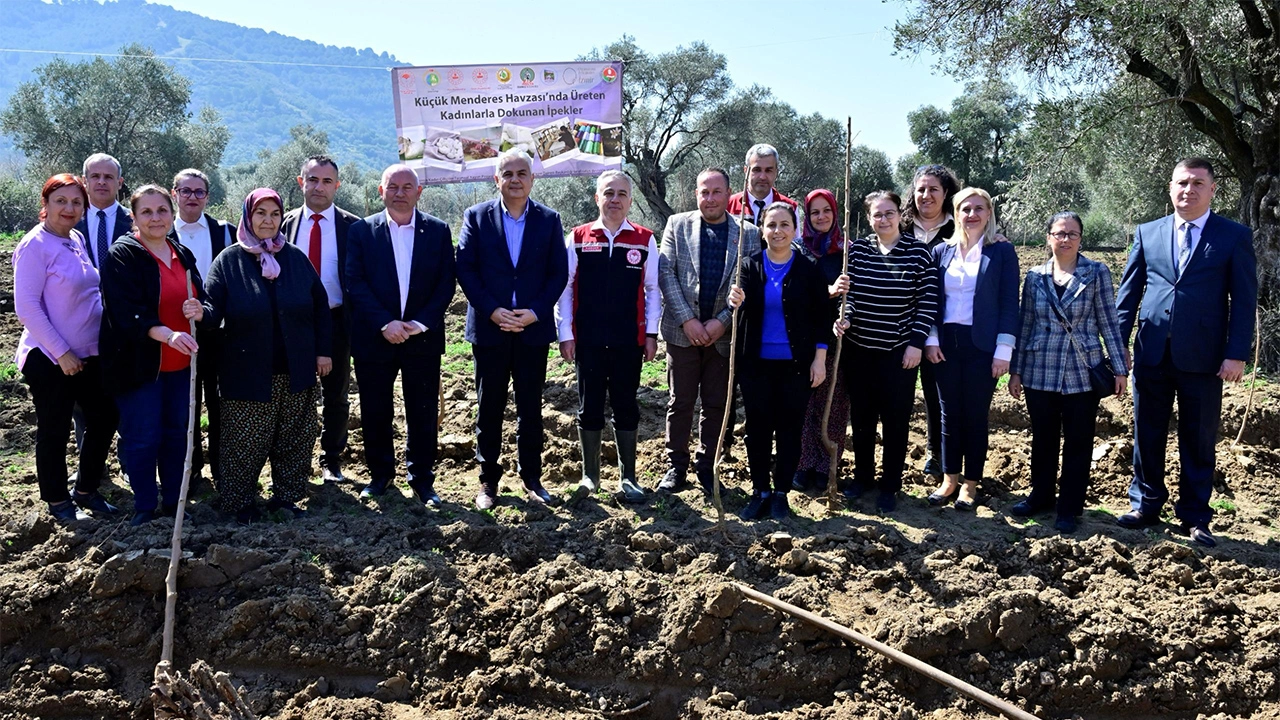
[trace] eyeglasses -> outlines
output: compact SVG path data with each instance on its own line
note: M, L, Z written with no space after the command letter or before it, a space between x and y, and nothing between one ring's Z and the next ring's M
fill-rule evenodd
M874 221L878 222L895 218L900 214L896 211L891 211L884 213L876 213L871 216Z
M187 198L193 197L196 199L203 199L208 196L208 191L204 189L195 189L183 187L184 188L179 188L175 191L182 197Z
M1070 232L1059 231L1049 233L1049 236L1059 241L1066 240L1078 240L1082 237L1081 233L1072 231Z

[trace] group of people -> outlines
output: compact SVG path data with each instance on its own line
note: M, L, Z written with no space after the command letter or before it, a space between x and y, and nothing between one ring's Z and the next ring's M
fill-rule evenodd
M1212 546L1210 498L1223 380L1239 381L1252 340L1257 281L1250 231L1209 210L1216 188L1212 164L1194 157L1175 166L1169 190L1175 214L1138 227L1118 294L1108 267L1080 253L1083 221L1070 211L1049 218L1045 240L1053 256L1021 278L1015 249L998 233L991 196L936 164L918 168L905 202L890 189L870 193L862 203L872 234L845 238L834 192L817 188L798 203L775 189L781 163L775 148L758 143L745 154L746 192L733 193L726 170L710 166L696 177L696 210L670 216L660 237L629 219L634 187L626 173L610 169L596 179L597 220L564 232L559 214L529 197L535 181L531 157L516 149L498 155L494 179L499 197L467 209L455 251L448 225L417 208L422 187L412 168L396 164L383 171L379 188L386 210L361 219L335 206L339 167L326 155L308 158L297 177L305 205L287 213L277 192L263 188L248 194L237 229L206 215L209 179L194 168L178 173L170 190L147 184L132 194L128 211L116 202L122 175L118 161L101 153L85 160L82 176L55 174L42 189L41 221L14 251L16 311L26 327L16 356L37 407L37 472L42 498L58 518L118 512L97 490L116 430L121 468L134 492L134 524L175 513L186 456L191 386L198 390L209 419L209 464L223 510L246 523L261 516L257 478L269 459L272 477L267 508L300 517L318 435L322 478L341 480L352 365L358 381L368 481L360 496L380 497L396 477L393 387L398 376L404 395L406 472L416 499L431 507L442 503L434 489L439 382L447 309L458 285L467 299L465 333L475 360L478 509L492 509L500 489L503 416L514 386L517 472L531 503L554 501L541 482L542 408L549 344L576 368L581 467L576 496L598 491L607 398L619 464L618 499L642 503L648 494L636 474L639 376L664 339L667 365L666 470L656 490L675 493L687 486L690 464L703 490L712 492L716 448L732 441L730 356L744 407L751 495L739 514L746 520L787 517L789 493L825 486L833 447L839 459L851 426L853 473L840 489L850 500L873 490L878 511L893 512L901 491L917 382L923 387L927 420L926 472L940 483L927 502L973 511L987 456L989 407L1002 375L1013 398L1025 397L1032 425L1031 493L1009 511L1022 517L1055 510L1057 529L1072 533L1083 510L1099 399L1124 393L1133 372L1136 437L1130 511L1117 521L1128 528L1155 525L1169 494L1164 481L1166 431L1176 399L1182 472L1175 512L1194 541ZM81 459L73 493L68 489L65 447L74 416ZM695 410L700 405L698 450L690 453Z

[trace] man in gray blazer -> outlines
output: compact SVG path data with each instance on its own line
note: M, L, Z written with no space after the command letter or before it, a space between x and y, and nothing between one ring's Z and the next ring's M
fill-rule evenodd
M1178 435L1181 470L1175 514L1193 541L1209 547L1217 544L1209 529L1217 436L1220 424L1222 381L1239 382L1252 344L1258 284L1251 229L1210 211L1216 188L1213 166L1204 158L1187 158L1175 165L1169 188L1175 214L1138 226L1117 299L1121 331L1126 340L1138 322L1133 354L1135 441L1133 460L1134 476L1130 489L1131 510L1116 521L1124 527L1141 528L1160 524L1160 510L1169 497L1165 482L1167 432L1175 399L1178 404Z
M659 484L659 491L675 492L684 486L690 461L689 445L695 400L702 399L696 474L704 490L710 492L713 481L714 446L722 423L727 393L730 346L729 325L733 314L726 301L738 259L739 225L726 211L730 195L728 174L721 168L708 168L698 175L696 193L699 210L673 215L665 226L659 257L659 283L664 305L659 331L667 346L669 397L666 419L666 449L670 468ZM742 225L744 248L759 248L759 233L752 224Z

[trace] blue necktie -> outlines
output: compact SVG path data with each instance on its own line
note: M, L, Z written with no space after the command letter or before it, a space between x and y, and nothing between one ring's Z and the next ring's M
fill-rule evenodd
M107 256L109 242L107 235L105 210L97 209L98 226L96 236L96 258L99 269Z
M1177 274L1179 278L1184 271L1191 254L1191 231L1197 226L1193 223L1185 222L1181 225L1182 233L1179 239L1179 248L1177 266Z

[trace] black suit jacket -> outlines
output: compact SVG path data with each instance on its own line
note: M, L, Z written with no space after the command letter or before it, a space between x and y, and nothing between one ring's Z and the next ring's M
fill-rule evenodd
M457 277L469 304L465 329L466 341L479 345L495 345L501 342L505 333L489 318L496 308L531 309L538 320L516 335L521 342L530 345L553 343L557 337L554 308L568 281L568 261L561 218L557 212L531 199L527 203L525 226L518 263L512 265L502 219L502 201L495 199L468 208L465 212L457 250Z
M344 290L347 286L346 275L346 264L348 241L350 227L361 219L359 217L334 205L334 215L335 233L337 248L340 283ZM299 246L297 235L301 224L300 220L303 212L311 213L305 205L287 213L282 221L281 232L289 243L296 245L306 254L309 249ZM309 238L303 241L309 242Z
M403 312L401 310L399 282L386 212L381 212L358 221L351 226L346 261L346 284L344 289L351 319L351 353L356 360L389 361L400 355L444 354L445 346L445 314L454 294L456 285L454 252L449 228L444 222L415 209L414 236L408 293ZM382 334L382 327L395 320L416 321L426 327L426 331L412 336L400 345L392 345Z
M76 226L76 230L80 232L84 238L90 259L94 266L100 268L101 264L96 255L96 237L90 237L88 222L88 217L91 213L96 214L97 209L88 204L84 215ZM117 210L113 231L109 238L109 245L121 237L130 234L132 230L133 221L128 209L121 205Z

